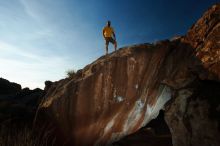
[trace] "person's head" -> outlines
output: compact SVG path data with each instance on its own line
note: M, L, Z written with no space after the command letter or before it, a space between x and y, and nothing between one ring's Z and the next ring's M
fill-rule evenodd
M107 26L111 27L109 26L111 26L111 21L107 21Z

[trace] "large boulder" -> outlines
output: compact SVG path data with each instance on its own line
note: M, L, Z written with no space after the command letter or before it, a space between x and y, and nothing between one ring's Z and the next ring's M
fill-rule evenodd
M53 83L47 91L46 95L40 106L40 110L48 115L49 120L58 126L65 141L74 146L97 145L107 145L112 143L127 135L135 132L155 118L167 102L165 113L166 121L170 129L174 146L197 145L216 145L220 144L217 138L213 138L206 143L197 142L208 135L202 133L207 131L202 131L206 125L209 129L209 134L219 134L219 130L216 130L216 120L207 120L198 124L193 123L209 117L205 107L213 107L210 103L204 104L196 99L202 101L198 92L206 90L209 86L210 85L202 80L210 80L218 82L214 85L213 89L206 92L214 92L214 99L218 96L216 88L219 89L219 45L220 39L219 18L219 14L220 5L216 5L211 8L205 14L189 31L186 36L176 38L171 41L161 41L154 44L143 44L126 47L120 49L116 52L100 58L79 71L73 76ZM204 59L203 51L208 48L212 51L205 54L210 59ZM219 100L215 100L217 105L214 109L218 114L219 108ZM212 96L207 93L203 95L206 99ZM190 120L185 123L185 114ZM197 112L206 112L198 116ZM207 17L207 23L203 22ZM187 143L181 143L184 139ZM194 107L195 103L199 107ZM192 142L192 138L197 140ZM196 117L195 121L192 117Z
M155 118L164 105L171 97L172 92L170 87L166 85L167 82L176 84L176 88L180 88L190 83L194 78L190 76L189 64L193 63L195 58L189 57L192 53L192 49L188 44L184 44L179 40L171 42L167 41L158 42L156 45L145 44L127 47L107 56L101 58L86 67L75 75L75 77L64 79L54 83L46 95L41 107L42 110L46 111L52 120L60 127L64 137L72 140L73 145L104 145L109 144L123 137L136 131L147 124L151 120Z

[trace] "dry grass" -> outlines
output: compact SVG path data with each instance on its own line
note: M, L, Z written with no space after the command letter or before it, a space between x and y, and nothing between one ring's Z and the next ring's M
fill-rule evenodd
M56 140L56 138L52 136L52 135L51 131L46 130L46 128L34 129L28 126L24 126L20 127L18 125L12 124L1 124L0 127L0 146L55 146Z

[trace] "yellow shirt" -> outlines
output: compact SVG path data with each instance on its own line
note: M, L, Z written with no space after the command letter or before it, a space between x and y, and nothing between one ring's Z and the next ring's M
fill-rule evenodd
M104 37L112 37L113 32L114 34L114 29L111 27L105 26L103 29Z

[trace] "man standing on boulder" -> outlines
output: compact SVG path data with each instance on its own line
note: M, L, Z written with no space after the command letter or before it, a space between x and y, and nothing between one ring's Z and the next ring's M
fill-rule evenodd
M114 31L114 30L111 26L111 22L109 21L107 21L107 25L103 28L103 36L105 40L106 50L106 56L108 53L108 46L110 41L112 44L114 44L115 50L116 52L117 46L116 37Z

